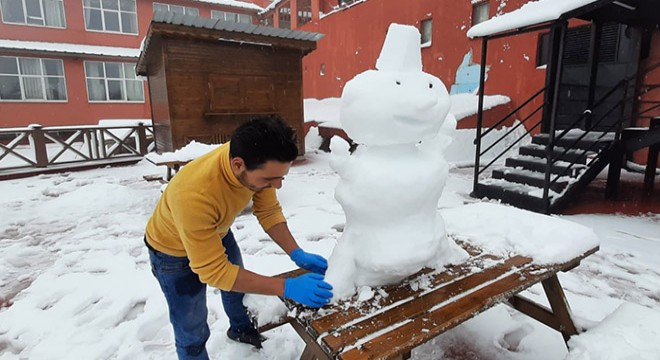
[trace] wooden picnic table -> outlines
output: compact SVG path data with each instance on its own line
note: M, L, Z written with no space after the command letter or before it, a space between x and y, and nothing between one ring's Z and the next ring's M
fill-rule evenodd
M458 265L453 265L441 270L424 269L399 284L374 289L376 296L367 301L357 302L355 298L318 310L313 310L285 299L285 305L297 315L283 322L289 322L307 344L300 359L405 359L410 357L411 350L499 303L507 303L523 313L562 333L565 340L578 332L572 320L569 306L556 274L560 271L567 271L578 265L583 258L598 251L596 247L563 264L542 265L534 264L531 258L513 254L506 257L491 255L462 241L458 243L470 253L470 259ZM517 294L539 282L542 284L551 308L540 305ZM304 271L297 270L280 276L294 276Z
M152 160L148 157L145 157L148 161L155 165L160 166L167 166L166 180L169 182L176 172L178 172L180 168L190 162L191 161L165 161L157 162Z

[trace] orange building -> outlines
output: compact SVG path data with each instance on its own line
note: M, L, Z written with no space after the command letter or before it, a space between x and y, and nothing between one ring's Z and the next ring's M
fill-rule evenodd
M160 1L144 0L1 0L0 5L0 127L17 127L37 123L45 126L97 124L100 119L138 119L151 117L146 79L135 76L134 68L140 53L141 42L147 32L154 10L167 10L229 21L258 23L258 15L269 2L268 0L254 0L250 3L230 0L166 0Z
M252 0L254 4L230 0L163 0L159 2L136 0L93 0L71 1L56 0L0 1L2 16L0 27L0 58L12 74L0 68L0 127L23 126L32 123L47 125L96 124L100 118L151 118L144 79L134 77L131 70L139 53L139 47L155 8L162 7L202 16L265 24L270 26L322 33L326 35L318 44L318 49L303 59L304 98L340 97L344 84L359 73L374 67L389 24L394 22L418 27L422 35L421 47L424 70L440 78L452 93L473 92L478 86L482 40L468 38L465 33L475 24L520 7L529 0L475 0L467 1L409 0ZM511 98L510 108L515 108L544 86L546 74L544 57L547 53L547 30L489 41L485 93L506 95ZM657 29L642 34L634 67L642 70L660 62L660 33ZM617 47L627 36L626 27L617 27L611 37L612 52L621 51ZM41 9L22 9L35 14L26 15L7 7L11 3L28 4L41 3ZM571 22L576 39L584 33L579 20ZM21 58L38 59L25 61L26 73L15 74ZM660 82L660 70L646 75L645 81ZM575 48L577 61L586 60L583 49L578 44ZM42 75L31 74L30 66L37 68L39 60L42 68ZM26 85L42 82L41 92ZM98 4L112 3L115 8L107 9ZM631 125L646 126L647 119ZM16 89L17 81L21 82L20 95ZM56 6L58 11L45 8Z

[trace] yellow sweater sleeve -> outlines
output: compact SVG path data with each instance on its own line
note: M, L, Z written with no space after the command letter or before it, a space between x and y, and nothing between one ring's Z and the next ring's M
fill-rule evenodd
M258 219L260 224L265 231L267 231L273 226L279 223L286 222L286 220L282 212L282 208L277 199L275 189L273 188L267 188L254 194L253 199L253 213Z
M170 207L173 221L190 262L191 269L199 275L201 281L215 287L225 290L231 290L238 274L239 266L232 264L227 258L220 236L215 225L218 221L213 213L214 205L202 193L186 190L172 192L169 196Z

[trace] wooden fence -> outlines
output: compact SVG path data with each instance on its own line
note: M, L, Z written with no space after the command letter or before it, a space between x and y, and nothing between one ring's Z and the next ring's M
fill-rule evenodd
M61 171L135 162L139 161L146 154L154 149L153 127L139 123L138 125L120 126L67 126L45 127L38 125L33 125L23 128L0 128L0 179L18 177L57 170Z

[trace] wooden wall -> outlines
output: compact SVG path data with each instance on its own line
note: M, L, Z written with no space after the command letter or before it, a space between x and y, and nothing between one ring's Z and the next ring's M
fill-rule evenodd
M171 149L159 148L159 151L171 151L181 147L193 140L208 143L225 142L237 126L257 115L280 114L299 135L298 141L299 153L304 153L302 94L302 55L301 51L259 45L228 42L207 42L198 40L170 39L164 38L166 79L161 79L158 71L152 90L154 121L165 126L168 122L157 109L154 96L159 99L158 104L169 104L169 127L171 131ZM160 93L166 88L166 94Z

